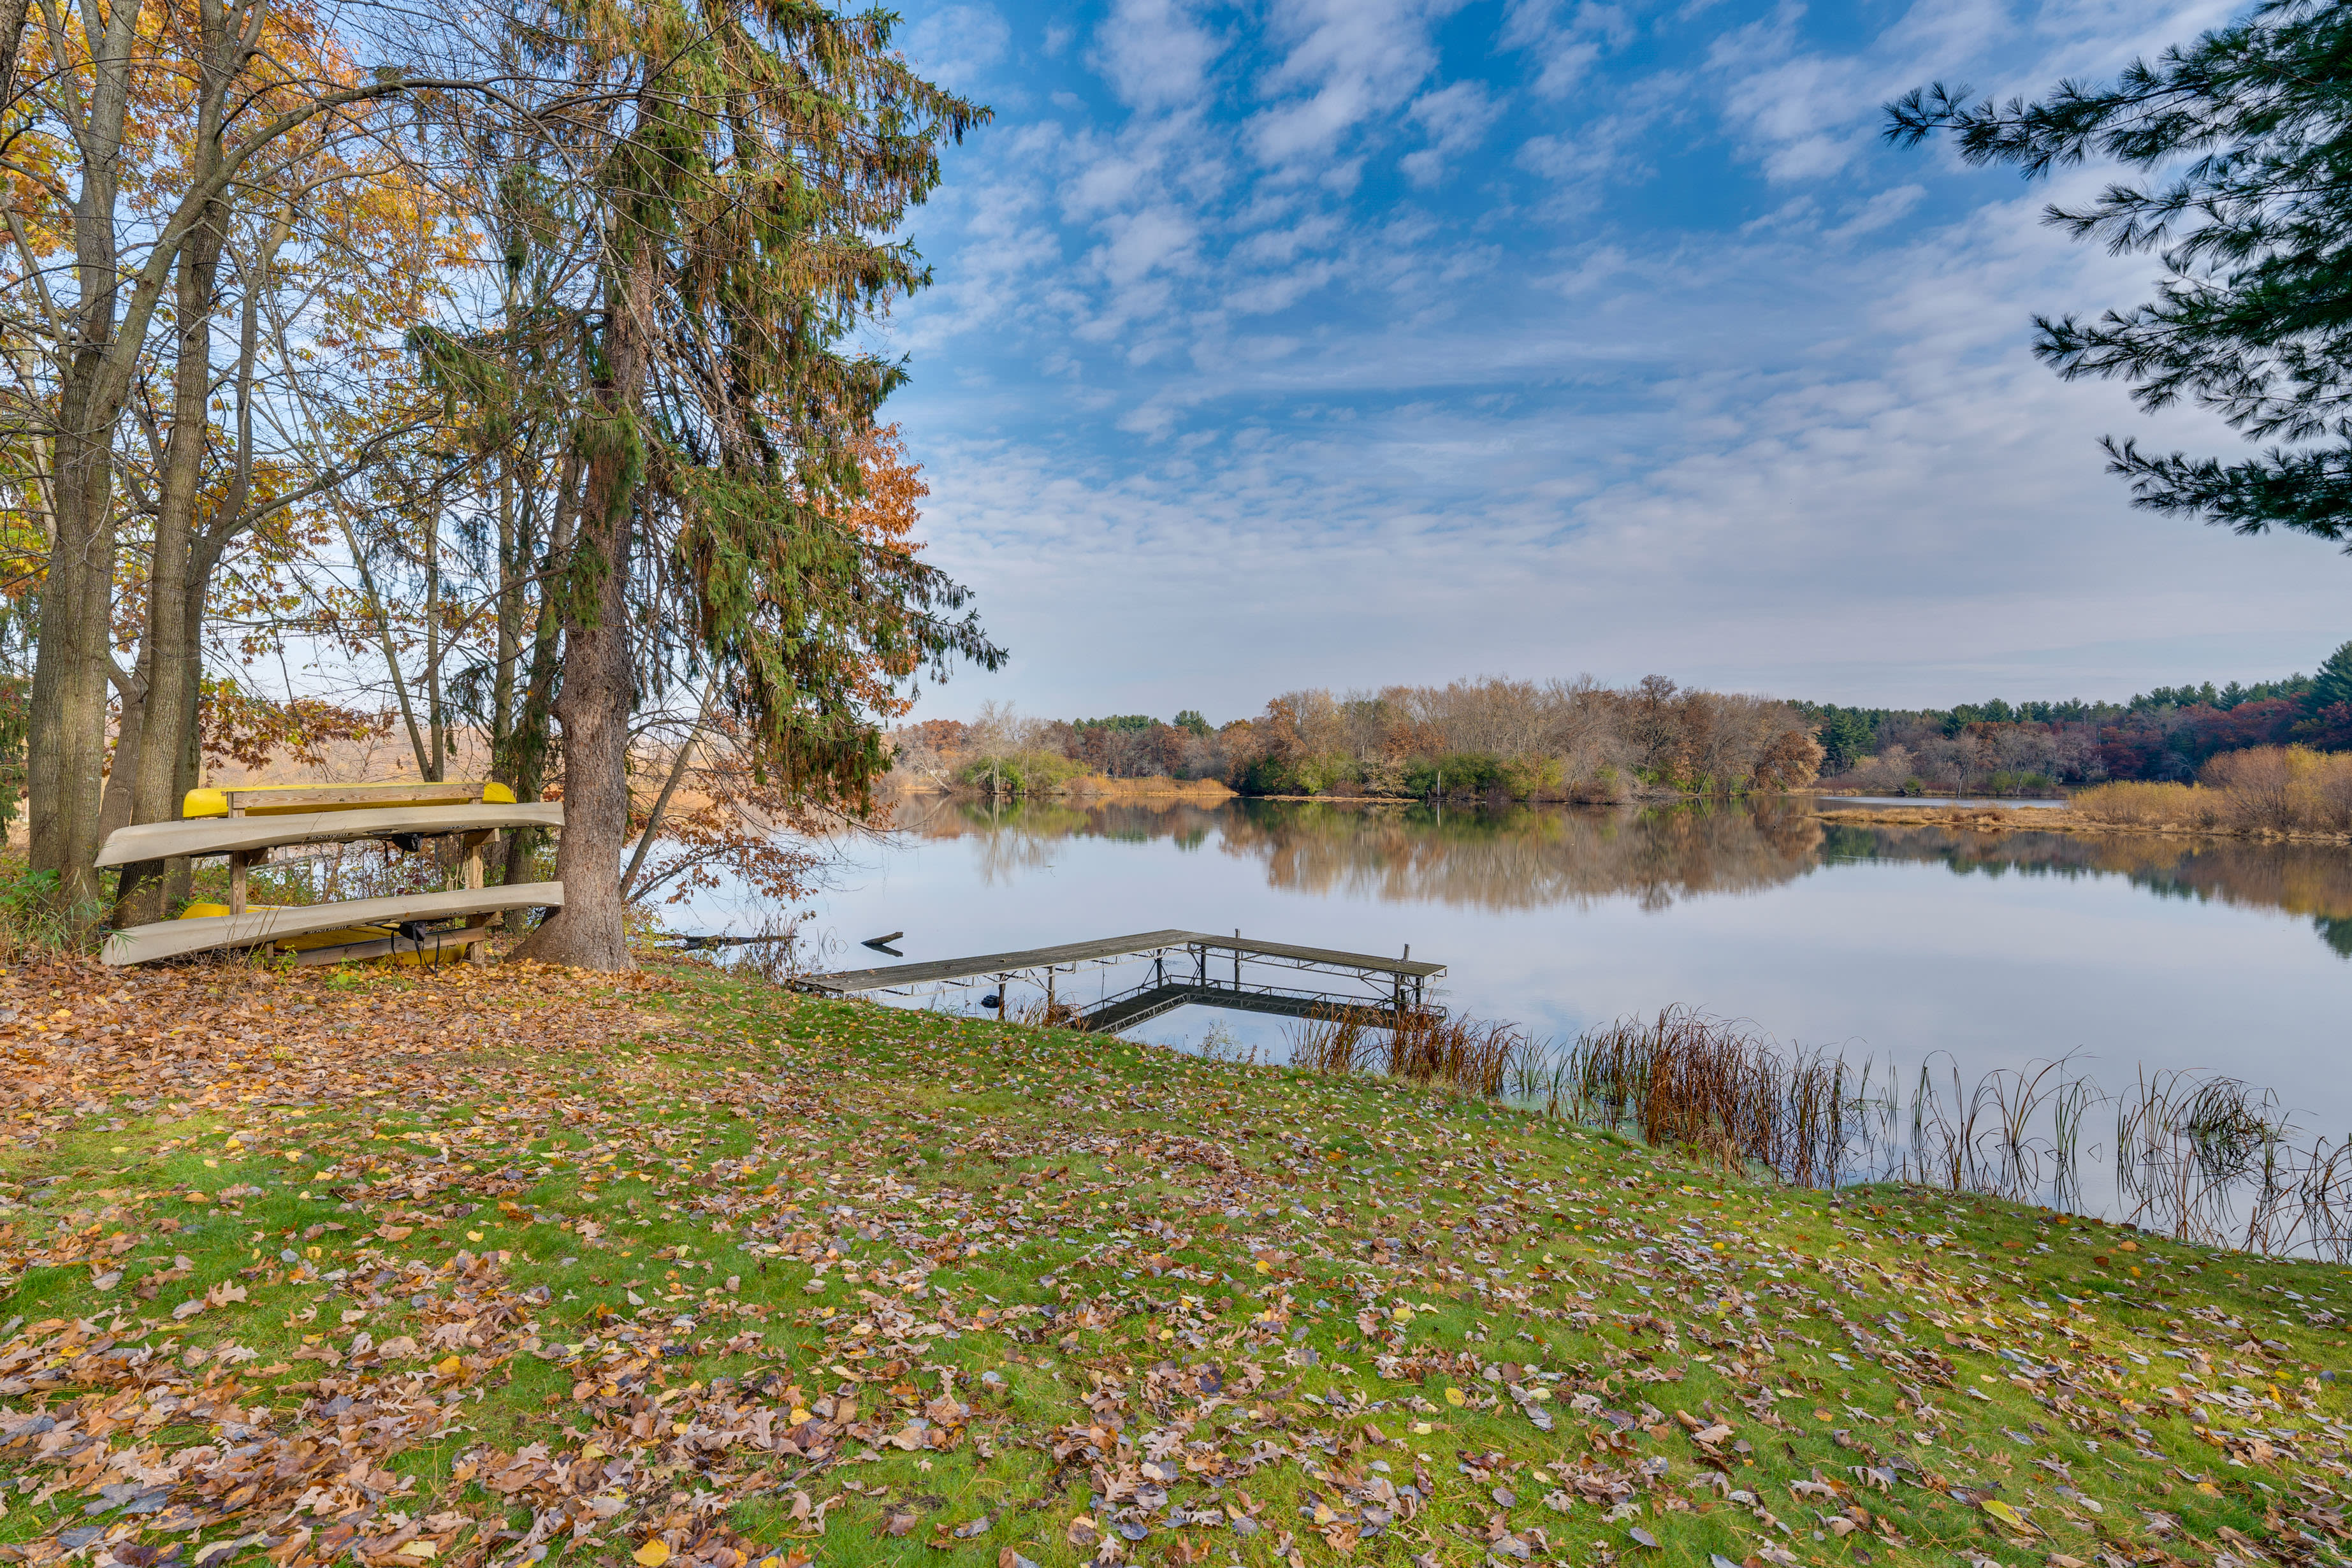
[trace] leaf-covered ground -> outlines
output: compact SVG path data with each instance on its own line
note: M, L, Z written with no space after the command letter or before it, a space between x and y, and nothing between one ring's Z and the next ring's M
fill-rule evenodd
M0 1557L123 1564L752 1563L1399 1563L2170 1564L2340 1562L2349 1426L2338 1385L2342 1271L2225 1256L1985 1200L1879 1190L1829 1196L1734 1179L1602 1135L1413 1088L1202 1060L1112 1040L794 998L687 968L612 981L535 968L329 974L229 968L124 974L62 963L0 973Z

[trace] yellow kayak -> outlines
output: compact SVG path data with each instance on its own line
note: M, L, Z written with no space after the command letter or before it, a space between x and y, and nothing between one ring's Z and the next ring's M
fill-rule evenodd
M295 952L380 941L394 936L395 928L389 925L362 924L291 937L276 942L281 950ZM401 951L391 956L394 963L413 966L436 963L456 963L465 960L465 949L460 945L443 950ZM227 904L195 900L187 905L176 918L180 920L224 918L231 914ZM248 911L256 913L287 907L250 903Z
M322 786L314 784L236 786L233 792L244 798L246 815L261 816L345 810L377 809L388 805L421 806L466 805L474 802L478 787L484 804L515 804L515 795L508 786L495 783L480 785L466 780L431 785L417 781L397 781L366 784ZM184 796L183 819L227 816L229 789L206 787L191 790ZM280 804L252 798L280 793L296 797ZM368 798L364 792L402 792L392 798ZM328 793L359 798L324 802L318 797Z

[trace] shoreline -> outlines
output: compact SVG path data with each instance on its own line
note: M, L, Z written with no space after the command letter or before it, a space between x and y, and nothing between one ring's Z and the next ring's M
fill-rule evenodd
M1866 826L1937 826L1983 832L2054 832L2187 838L2210 838L2271 843L2352 844L2352 834L2205 826L2172 822L2147 824L2105 821L2077 816L2070 806L2023 809L1992 806L1851 807L1813 813L1822 822Z

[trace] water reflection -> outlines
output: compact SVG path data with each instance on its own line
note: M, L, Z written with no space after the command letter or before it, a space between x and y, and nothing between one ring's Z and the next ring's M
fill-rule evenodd
M898 825L917 840L969 840L980 880L995 887L1050 868L1063 841L1090 839L1206 850L1256 865L1269 888L1350 902L1431 903L1501 914L1621 900L1654 912L1688 900L1760 893L1838 864L1927 863L1967 878L2121 879L2155 895L2305 917L2332 951L2352 960L2352 857L2336 847L2241 841L1823 824L1805 802L1775 800L1645 808L1522 807L1476 811L1412 805L1236 800L1213 805L1168 796L1095 804L1007 803L934 796L904 802Z

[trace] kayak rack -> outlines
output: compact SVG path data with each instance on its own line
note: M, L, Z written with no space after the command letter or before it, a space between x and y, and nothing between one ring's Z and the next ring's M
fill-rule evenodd
M557 803L517 803L506 786L486 782L403 782L331 786L260 786L189 791L180 820L136 825L111 833L96 861L100 867L133 865L183 857L227 856L229 873L226 906L194 906L179 918L110 931L100 956L110 966L141 963L213 949L285 947L298 964L390 957L431 963L453 956L485 963L490 930L510 910L562 906L561 882L485 887L483 847L499 831L562 827L564 809ZM298 845L381 841L415 854L426 840L454 838L462 846L459 889L288 908L249 905L248 870L276 848Z
M1396 958L1333 950L1173 929L1047 947L803 976L794 984L803 992L837 997L878 993L907 995L992 980L997 989L982 1005L992 1005L1000 1018L1006 1016L1008 984L1019 979L1044 991L1049 1015L1057 1010L1056 984L1058 975L1140 960L1151 963L1150 977L1071 1011L1087 1030L1113 1033L1185 1005L1205 1005L1290 1017L1345 1017L1384 1027L1407 1016L1443 1016L1427 1002L1428 983L1446 973L1443 963Z

